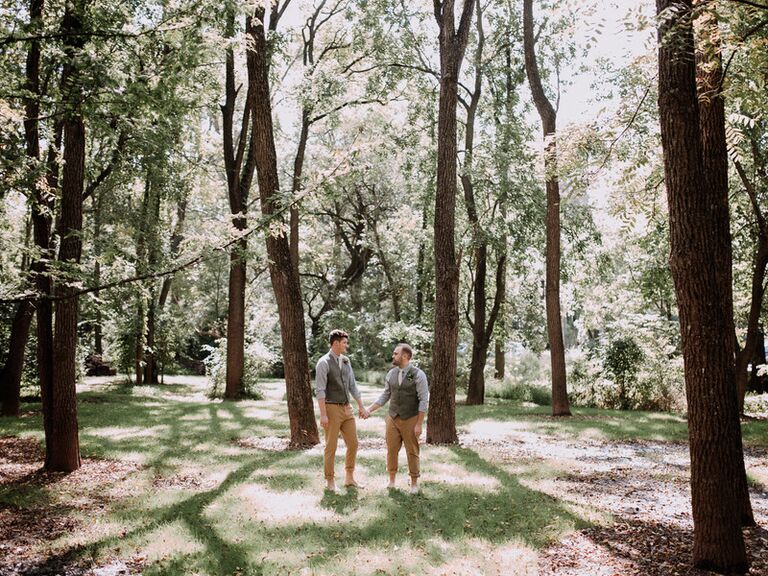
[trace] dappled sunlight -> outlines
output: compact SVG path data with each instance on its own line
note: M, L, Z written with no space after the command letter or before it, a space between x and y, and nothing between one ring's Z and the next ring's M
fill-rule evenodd
M448 558L444 563L432 566L424 573L431 576L464 575L474 574L514 576L536 576L538 572L537 564L538 554L530 547L522 543L512 542L499 545L492 545L482 539L468 538L459 546L443 541L435 545L442 549Z
M594 427L590 427L582 430L579 434L579 438L582 440L607 440L606 434L598 428Z
M177 554L189 554L205 551L205 547L190 531L182 521L178 520L163 525L143 536L137 544L149 561L157 561Z
M272 418L276 415L274 410L267 409L260 407L253 406L251 407L247 407L243 412L244 417L252 418L262 420L268 420Z
M222 508L228 508L233 504L230 498L234 498L238 516L242 519L256 523L266 522L270 525L283 525L300 521L311 521L315 522L331 519L334 513L319 506L320 500L317 494L293 491L285 492L273 490L258 484L249 483L245 485L238 486L231 491L226 499L216 501L209 507L209 511L215 513Z
M485 437L492 437L511 436L521 431L526 431L530 429L530 424L524 422L514 421L504 421L483 419L474 421L464 427L468 434Z
M98 436L114 440L133 440L139 438L150 438L167 436L170 427L163 425L149 427L118 427L114 426L94 428L88 428L84 430L84 434Z
M441 484L470 486L474 488L480 488L484 490L497 490L501 487L498 479L494 477L468 470L459 464L437 462L429 466L429 480Z

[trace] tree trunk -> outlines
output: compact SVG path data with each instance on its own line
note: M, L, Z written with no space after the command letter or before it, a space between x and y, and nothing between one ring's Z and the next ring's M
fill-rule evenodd
M252 83L249 81L241 122L239 139L235 143L234 132L234 115L239 88L235 88L235 65L233 48L229 47L226 51L225 90L225 103L221 107L223 122L223 148L227 179L229 203L236 235L247 229L246 216L249 192L255 167L255 135L249 127L254 95ZM233 245L230 254L227 326L227 356L225 398L232 399L242 398L244 390L243 379L245 351L245 293L247 281L247 239L243 237ZM235 11L230 8L227 17L227 35L232 38L235 33ZM249 146L246 159L246 142ZM248 58L252 58L249 47Z
M0 416L11 416L18 417L20 412L20 385L24 362L25 350L28 338L30 325L34 314L34 308L31 302L22 302L17 309L12 323L8 355L5 363L0 372Z
M85 42L80 34L84 29L84 6L79 3L72 6L68 5L62 21L62 29L66 34L64 42L67 59L62 72L62 96L67 108L63 121L63 165L61 189L61 203L57 228L59 239L59 262L72 265L79 264L81 256L82 211L85 171L85 128L80 108L82 93L79 67L75 59ZM53 373L48 401L48 410L44 406L43 414L50 419L51 436L46 436L46 449L45 468L52 471L73 471L81 466L79 444L76 397L76 356L78 340L78 317L79 299L76 293L75 278L67 278L59 283L55 295L61 299L56 303L53 348Z
M439 36L441 71L438 117L437 172L434 233L435 279L436 283L433 359L433 373L427 431L427 442L434 444L453 444L458 442L455 421L455 400L458 334L458 296L459 274L454 238L457 183L457 115L456 111L459 74L467 43L475 0L464 0L458 30L455 29L454 0L434 1L435 15L440 31Z
M740 162L736 161L735 165L740 178L749 196L757 223L757 245L753 261L750 301L750 308L748 317L746 341L743 348L738 352L736 360L736 375L739 413L744 414L744 401L748 386L749 375L746 369L751 362L754 367L754 352L757 347L763 348L763 341L758 338L760 317L765 290L764 281L768 264L768 227L754 186ZM753 378L756 373L753 367Z
M316 445L319 440L312 399L302 300L299 279L291 258L289 243L287 236L266 233L266 245L271 279L279 314L291 435L290 446L299 448ZM247 19L246 32L252 42L248 57L249 88L253 90L253 133L255 138L254 153L260 193L261 212L267 217L273 217L278 222L284 220L279 213L279 185L270 96L269 75L271 56L271 47L266 37L265 22L265 8L259 5L255 10L255 16ZM270 26L276 26L277 8L275 3L270 14Z
M501 337L497 337L495 341L494 368L494 377L499 380L502 380L505 376L505 342Z
M719 26L714 12L704 9L695 23L697 44L696 57L699 64L697 72L703 164L707 169L703 172L704 184L721 198L728 198L729 193L728 180L728 153L726 139L724 101L721 91L723 76ZM755 525L749 494L746 473L742 459L742 465L735 483L736 489L740 494L742 515L741 520L743 526L751 526ZM721 292L732 293L732 263L729 249L729 266L727 275L718 278L723 285ZM731 304L728 332L734 334L733 310ZM730 231L727 227L725 231L730 242ZM738 391L738 384L734 381L734 390ZM729 216L727 205L724 215ZM697 0L697 4L703 4L703 0Z
M551 361L552 381L552 416L570 416L570 411L568 398L560 303L560 261L561 257L560 232L560 194L557 170L556 131L556 111L548 99L543 89L535 53L532 0L524 0L524 38L525 66L534 102L541 118L545 143L545 157L544 164L546 183L547 209L546 220L546 305L547 329Z
M247 248L247 242L244 237L235 244L230 253L229 289L228 298L229 305L227 317L227 354L225 399L238 399L243 397L244 391L243 375L244 371L245 318L246 267L245 252Z
M703 149L697 93L693 35L690 17L691 1L656 0L660 17L659 38L659 110L670 223L670 266L674 280L680 320L688 412L691 465L691 486L694 527L693 561L696 567L727 573L745 573L748 565L741 528L742 504L739 491L733 488L744 467L735 385L732 298L731 285L726 281L731 275L731 248L727 192L704 176Z

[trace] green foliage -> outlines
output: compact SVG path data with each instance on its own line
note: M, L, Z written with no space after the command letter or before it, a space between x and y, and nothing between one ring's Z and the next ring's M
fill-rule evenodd
M586 353L574 358L570 365L570 396L576 405L601 408L674 411L684 409L684 387L682 367L682 356L678 348L676 323L653 317L631 317L623 324L613 326L609 338L596 342Z
M274 358L264 347L251 345L246 350L245 354L242 380L243 398L256 399L263 399L263 394L260 384L260 377L267 375ZM221 338L216 341L216 346L203 346L204 351L209 353L204 360L205 368L211 384L207 394L210 399L223 398L226 385L226 338Z

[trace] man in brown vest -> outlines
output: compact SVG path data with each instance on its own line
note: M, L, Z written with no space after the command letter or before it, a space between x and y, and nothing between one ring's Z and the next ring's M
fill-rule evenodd
M410 490L413 495L419 492L418 479L420 475L419 444L424 416L428 408L429 395L427 379L424 372L410 363L413 353L412 349L408 344L400 343L395 347L392 357L393 368L389 371L385 379L385 389L377 401L367 409L371 413L390 401L389 413L386 418L387 469L389 476L388 488L394 488L400 448L405 444L410 480Z
M354 473L358 443L355 420L349 400L354 397L358 405L358 413L363 418L368 418L368 413L362 401L355 379L351 364L348 357L344 355L348 348L348 333L337 329L329 334L330 351L321 357L316 366L316 394L320 412L320 423L325 433L324 473L328 491L336 491L334 464L339 433L343 437L346 447L345 470L345 487L359 487L354 477Z

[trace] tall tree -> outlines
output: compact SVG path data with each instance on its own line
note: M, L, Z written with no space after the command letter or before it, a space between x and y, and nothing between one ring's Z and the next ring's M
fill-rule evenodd
M437 444L449 444L458 442L455 423L455 398L458 336L458 297L459 271L454 238L457 183L457 105L459 76L468 40L475 0L463 0L458 29L455 21L454 0L434 0L434 14L439 27L440 87L438 114L437 178L435 203L434 241L436 284L431 406L428 415L427 442Z
M235 114L239 89L236 85L234 48L230 43L226 50L225 79L225 101L221 108L223 120L223 143L229 202L234 232L243 236L231 247L230 260L227 326L227 352L225 397L231 399L239 398L244 392L243 384L245 333L245 306L247 255L247 239L243 234L247 227L248 198L255 168L255 136L251 123L254 93L252 83L249 82L240 119L239 136L235 137ZM234 3L227 3L227 36L231 38L235 32L236 10Z
M471 229L474 253L474 267L472 291L473 315L468 319L473 335L471 363L466 404L472 405L483 404L485 395L485 366L489 348L501 307L505 289L506 261L506 247L502 247L497 256L495 278L495 287L491 309L487 313L488 297L486 284L488 270L490 235L485 228L477 199L473 165L475 126L482 90L482 78L485 71L483 63L483 51L485 44L485 35L483 24L482 7L479 0L476 4L476 21L477 43L474 58L474 84L469 102L463 101L466 109L467 118L465 130L465 161L461 177L465 203Z
M691 489L694 526L693 562L697 567L725 573L745 573L748 565L741 527L742 511L739 492L732 489L743 468L741 434L735 390L734 343L732 328L731 249L727 190L715 184L711 177L704 176L704 150L697 93L691 0L656 0L659 19L659 110L670 225L670 264L678 303L685 372L691 463Z
M248 59L248 85L253 94L252 127L254 138L253 152L259 186L261 210L265 217L271 217L275 226L266 233L266 245L271 279L279 314L291 436L290 444L294 447L314 446L319 440L312 399L302 300L299 277L291 258L289 241L283 230L284 219L281 214L280 193L273 125L269 75L273 48L274 34L280 18L291 0L271 3L268 24L264 5L257 6L253 15L247 18L246 29L249 44Z
M728 198L728 153L726 139L725 104L722 89L724 79L723 74L720 39L720 31L716 14L707 5L706 0L693 0L697 8L703 8L695 21L694 32L696 42L697 80L700 114L700 129L702 146L703 164L707 168L702 174L706 187L716 192L719 198ZM735 484L741 503L742 516L741 521L743 525L755 525L749 494L746 473L742 459L741 468L736 479ZM728 272L724 277L718 278L723 284L722 292L732 293L732 259L729 253ZM733 309L731 305L728 332L734 334ZM726 228L727 235L730 241L730 230Z
M546 182L547 209L546 222L546 302L547 330L551 362L552 382L552 416L569 416L570 412L567 390L565 360L560 303L560 262L561 258L560 209L560 198L559 181L557 173L557 159L556 136L557 111L547 97L543 87L536 57L532 0L523 0L523 23L525 66L533 99L541 119L545 144L545 153L544 166Z
M30 326L35 310L32 302L22 302L18 306L13 319L7 360L0 372L0 416L18 416L20 408L20 386L26 346ZM41 54L40 41L32 38L27 51L25 74L25 86L27 94L24 99L25 119L24 118L25 150L31 174L36 174L40 167L40 131L39 127L40 107L40 76ZM43 0L31 0L29 8L30 20L29 29L33 37L42 24ZM39 185L36 178L32 178L30 200L33 207L33 214L36 209L36 191Z
M56 369L52 375L49 388L42 391L43 417L48 420L46 439L46 469L58 471L73 471L81 466L78 430L76 398L76 355L79 300L72 269L79 265L82 247L81 239L85 172L85 153L86 141L82 107L83 96L81 59L86 37L85 2L79 1L66 4L61 27L64 38L65 59L61 79L61 95L63 106L63 165L61 183L61 201L56 231L59 241L58 262L66 268L63 280L58 282L54 294L59 299L55 306L55 316L52 361Z

